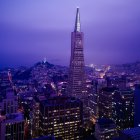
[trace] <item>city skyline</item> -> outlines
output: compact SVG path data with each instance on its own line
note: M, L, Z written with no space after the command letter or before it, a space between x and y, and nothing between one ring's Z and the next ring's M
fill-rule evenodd
M97 2L93 1L80 2L80 0L72 1L67 1L61 0L55 3L60 5L54 5L54 1L44 0L40 2L37 0L24 2L20 1L8 2L10 0L0 2L1 6L0 11L2 14L0 24L1 29L0 38L1 49L0 56L0 140L51 140L113 140L117 139L126 140L131 139L135 140L140 138L140 113L139 109L140 99L140 64L139 47L140 43L139 36L140 31L138 23L139 15L135 15L139 10L128 0L127 6L123 0L119 0L115 2L108 0L105 2L101 0ZM114 65L109 63L119 64L121 65ZM79 3L79 6L73 7Z
M11 2L9 1L1 1L1 15L2 19L0 23L1 32L0 36L1 40L1 44L0 59L1 67L8 66L17 66L24 65L28 66L33 64L41 60L45 57L51 63L63 65L69 65L70 49L70 33L73 28L72 24L73 25L77 4L80 8L82 19L81 18L82 26L82 30L85 34L84 44L85 58L85 63L87 64L91 63L104 64L135 62L134 61L140 60L139 51L140 41L139 39L140 35L140 31L139 27L140 19L139 1L134 2L123 0L115 2L108 0L106 2L102 1L90 1L82 2L78 0L76 1L66 2L62 0L58 2L54 0L50 2L51 1L33 2L21 2L23 1L17 2L16 0Z

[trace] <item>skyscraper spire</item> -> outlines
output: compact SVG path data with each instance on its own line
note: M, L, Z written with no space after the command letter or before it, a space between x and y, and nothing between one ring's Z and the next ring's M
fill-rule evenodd
M80 22L80 18L79 7L77 7L76 18L75 23L75 27L74 31L76 32L80 32L81 28L80 30L81 27Z
M80 19L79 8L77 8L76 19L75 24L75 28L73 32L71 34L71 56L70 60L69 77L67 90L67 94L70 96L75 97L79 99L83 102L83 109L84 123L89 119L88 108L88 95L86 89L85 69L84 56L84 43L83 45L84 34L85 33L81 32L80 25Z

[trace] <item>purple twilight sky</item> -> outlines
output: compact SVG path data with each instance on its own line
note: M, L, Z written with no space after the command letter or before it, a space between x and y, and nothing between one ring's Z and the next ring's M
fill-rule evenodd
M139 60L140 60L140 0L1 0L0 3L0 67L8 66L12 66L31 65L38 61L43 60L44 56L50 63L65 65L69 65L70 54L70 50L71 32L73 32L76 13L76 7L79 6L80 8L81 26L84 33L84 43L85 63L88 64L92 63L99 64L105 64L133 62Z

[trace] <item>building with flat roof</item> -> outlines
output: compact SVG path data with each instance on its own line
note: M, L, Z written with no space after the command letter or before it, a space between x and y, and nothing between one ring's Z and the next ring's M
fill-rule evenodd
M5 116L0 116L0 140L8 140L8 139L12 140L16 139L14 140L24 140L24 119L23 114L19 113L12 113L14 114L10 114Z
M117 129L115 124L113 120L105 118L101 118L99 119L98 119L95 125L95 136L97 140L113 140L111 139L117 136Z
M54 135L55 138L61 138L66 140L70 140L75 139L73 140L78 140L82 138L81 129L81 127L83 123L83 104L80 100L73 97L59 96L55 96L57 97L52 97L45 100L37 101L36 108L34 108L33 120L35 121L35 118L37 122L35 123L33 123L34 132L35 132L37 128L38 132L38 136L36 135L37 138L40 135L44 135L48 136L50 135Z
M140 138L140 127L134 127L136 128L126 129L120 132L119 137L117 137L121 140L139 140Z

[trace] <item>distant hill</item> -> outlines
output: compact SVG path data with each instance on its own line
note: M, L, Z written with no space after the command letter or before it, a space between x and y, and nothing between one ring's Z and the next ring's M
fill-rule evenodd
M51 73L55 72L53 73L62 72L63 70L67 71L68 68L63 66L55 65L48 62L39 62L35 63L32 67L28 68L25 68L25 66L23 70L23 68L19 68L15 73L13 76L14 79L25 80L27 80L33 76L33 72L34 73L37 71L41 73L43 70L44 74L45 72L47 73Z
M18 69L10 68L6 68L2 70L4 71L8 71L8 69L10 69L12 73L13 77L13 79L26 80L30 79L31 77L35 76L36 72L40 72L40 74L43 73L48 75L48 77L55 79L61 79L61 73L64 73L64 77L67 77L68 75L68 67L64 66L56 65L50 63L46 61L45 64L42 60L42 62L38 62L36 63L32 66L28 68L26 67L19 67ZM119 71L124 71L125 69L128 73L129 70L130 72L134 71L136 73L140 73L140 62L136 62L134 63L129 63L117 65L112 65L112 68ZM87 74L93 70L91 67L87 67L86 65L85 69Z

